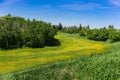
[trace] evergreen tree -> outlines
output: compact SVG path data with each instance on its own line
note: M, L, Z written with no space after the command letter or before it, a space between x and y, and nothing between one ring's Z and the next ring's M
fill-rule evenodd
M58 30L62 30L63 26L61 23L59 23L58 28Z

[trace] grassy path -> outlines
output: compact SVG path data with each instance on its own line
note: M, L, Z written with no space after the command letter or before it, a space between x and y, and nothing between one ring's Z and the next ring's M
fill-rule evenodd
M60 46L50 47L41 48L35 49L27 48L11 50L4 51L0 51L0 74L11 72L24 69L25 68L27 68L42 64L47 64L45 63L53 62L61 60L64 60L77 57L81 55L88 55L94 53L99 53L103 52L110 47L109 45L101 42L97 42L83 39L77 37L77 35L72 35L64 33L60 33L59 31L58 35L55 36L55 38L60 39L58 40L62 43L61 44Z

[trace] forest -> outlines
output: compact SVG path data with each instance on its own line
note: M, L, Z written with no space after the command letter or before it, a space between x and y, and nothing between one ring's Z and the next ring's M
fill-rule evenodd
M111 43L115 42L120 41L120 30L119 29L115 29L113 25L109 25L108 27L105 27L98 29L97 28L91 29L89 25L87 26L83 26L80 24L79 26L75 26L63 27L62 30L63 32L72 34L73 33L79 33L80 36L83 36L87 38L88 39L98 41L109 41Z
M9 14L8 15L0 17L0 48L3 49L11 49L16 48L27 47L38 48L46 46L51 46L60 45L60 42L58 40L54 39L54 36L58 33L56 32L61 31L63 32L72 34L73 33L79 33L80 36L82 36L86 37L91 40L100 41L107 41L107 40L112 43L113 42L120 41L120 31L116 29L115 29L113 25L109 25L108 28L104 27L99 29L91 29L89 25L87 26L82 26L81 24L78 26L64 26L60 23L57 25L52 25L51 23L47 23L42 21L40 21L33 19L32 20L23 18L22 17L14 16L13 16Z
M24 18L16 16L13 16L9 14L8 15L0 17L0 48L3 49L11 49L16 48L27 47L38 48L46 46L50 46L59 45L59 43L55 38L54 40L54 36L57 34L57 30L50 24L52 23L47 23L42 21L38 21L34 19L33 20L27 19L27 20Z

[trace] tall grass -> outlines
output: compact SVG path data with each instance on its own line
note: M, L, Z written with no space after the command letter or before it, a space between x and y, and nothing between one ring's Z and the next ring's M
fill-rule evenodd
M54 63L50 63L46 65L36 66L32 68L22 70L22 71L15 72L7 74L5 74L2 76L1 76L0 80L32 80L120 80L120 52L119 48L114 48L116 49L112 49L101 54L93 54L86 56L82 56L78 58L65 61L56 62Z

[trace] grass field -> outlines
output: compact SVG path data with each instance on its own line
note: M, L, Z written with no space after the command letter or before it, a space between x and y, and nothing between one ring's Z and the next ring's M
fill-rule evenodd
M27 68L33 67L37 65L44 64L52 62L55 62L60 60L64 60L72 58L74 58L78 57L82 55L88 55L94 53L101 53L103 52L111 46L105 43L92 41L83 39L78 37L78 35L76 35L72 34L72 35L64 33L59 32L58 35L55 36L55 38L60 39L58 40L62 43L61 44L60 46L51 47L39 48L35 49L27 48L11 50L0 51L0 74L12 72L21 70Z
M2 80L120 80L120 52L119 47L115 48L112 48L112 49L105 52L101 54L95 54L84 56L83 56L76 58L63 61L59 61L54 63L50 63L46 65L36 66L32 68L30 68L16 72L6 74L2 76L1 77ZM120 47L120 42L119 45Z

